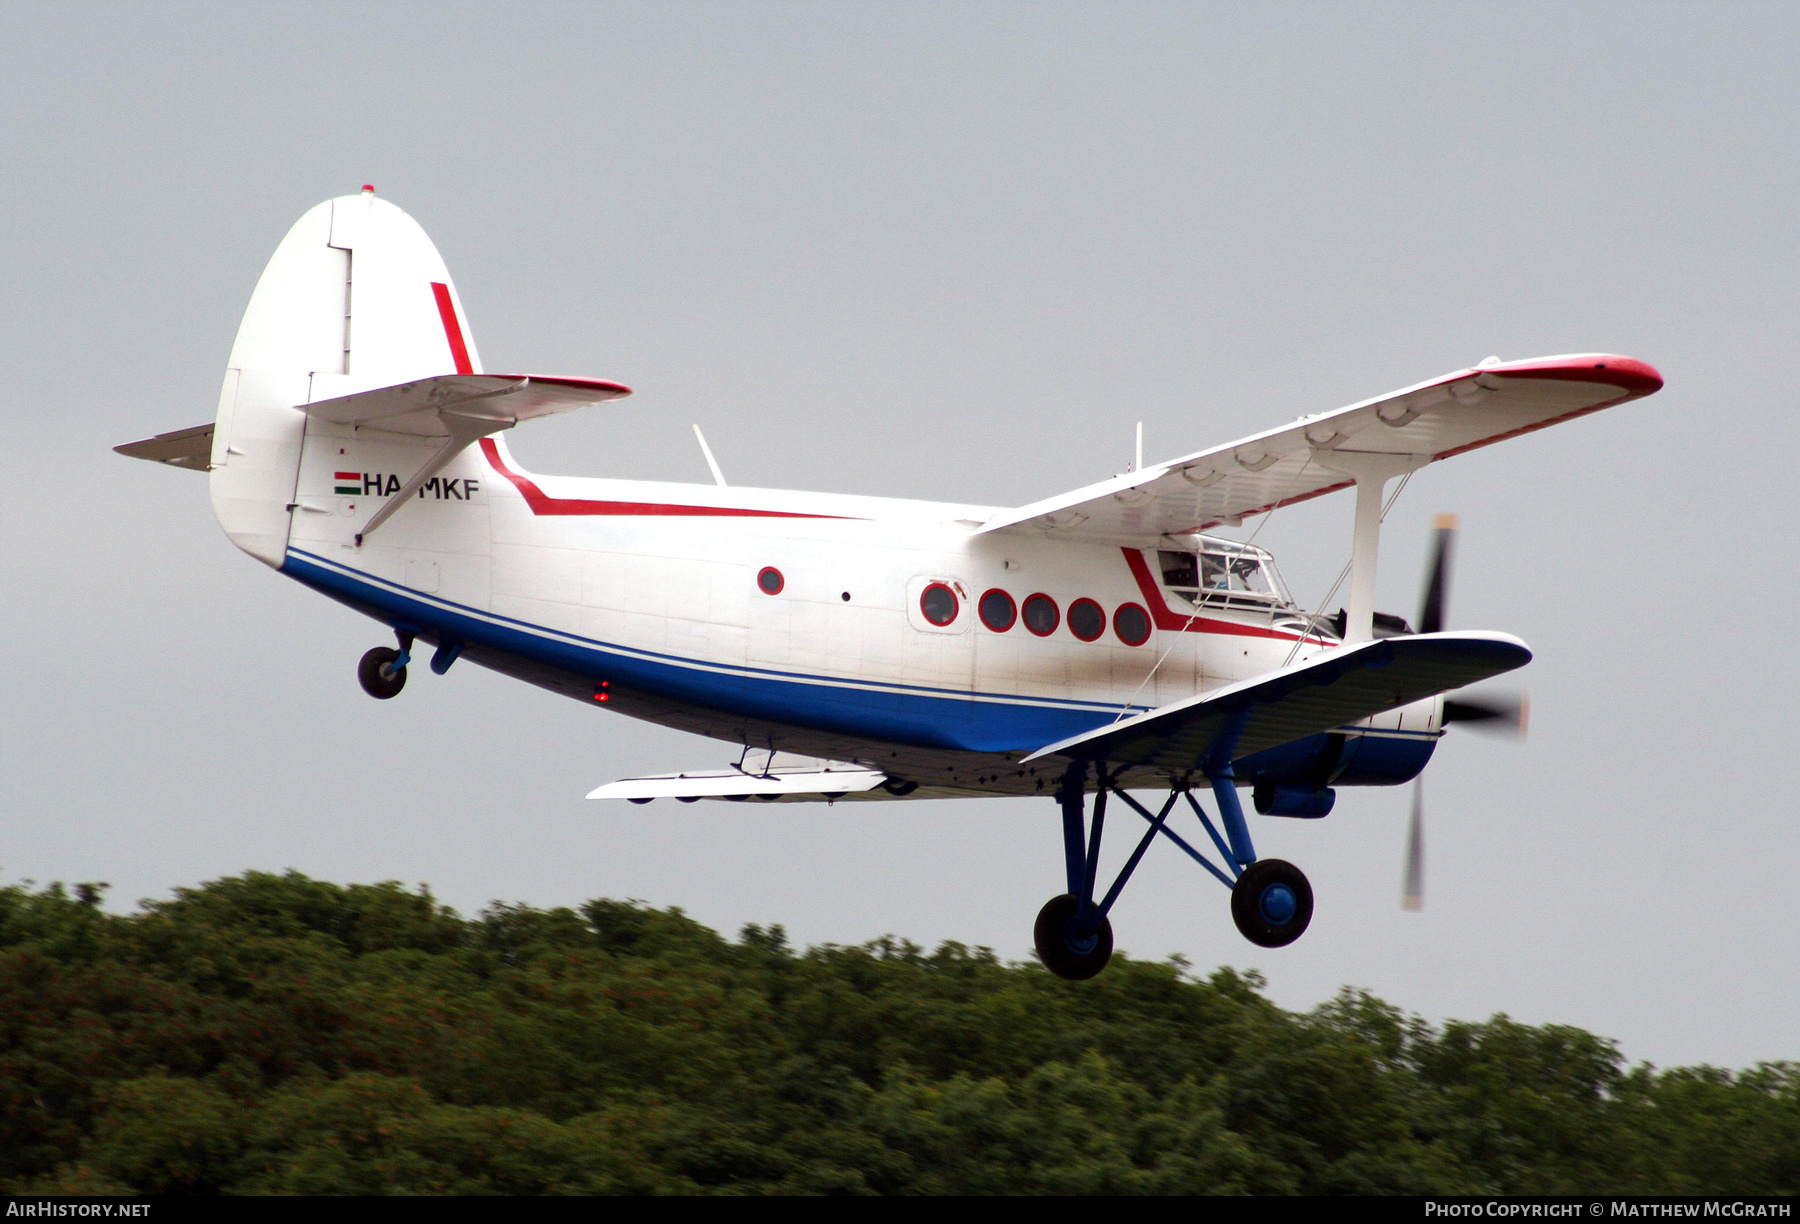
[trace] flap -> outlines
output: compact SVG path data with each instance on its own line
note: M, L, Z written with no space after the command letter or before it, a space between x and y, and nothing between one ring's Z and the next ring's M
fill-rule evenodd
M1351 486L1352 478L1330 465L1334 450L1412 456L1422 465L1654 393L1663 383L1656 369L1634 359L1604 354L1579 354L1473 367L1335 411L1301 418L1297 422L996 515L977 532L1016 531L1097 542L1146 544L1157 537L1203 530Z
M301 406L310 417L422 437L446 438L451 433L438 414L445 412L494 422L498 428L626 396L631 389L618 383L592 379L519 375L449 374L318 401Z
M209 471L215 425L209 424L161 434L150 438L114 447L115 452L128 456L202 472Z
M1203 770L1215 751L1228 751L1233 760L1325 731L1523 666L1532 656L1525 644L1511 635L1491 631L1430 634L1382 639L1328 651L1302 663L1199 695L1042 748L1024 760L1054 755L1187 771Z

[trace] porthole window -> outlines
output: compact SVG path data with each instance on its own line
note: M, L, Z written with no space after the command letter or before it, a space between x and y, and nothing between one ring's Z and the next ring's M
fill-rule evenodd
M769 595L778 595L783 589L785 584L782 573L774 567L763 567L757 577L757 585L762 592Z
M1116 635L1129 646L1138 646L1143 644L1150 638L1151 622L1144 608L1134 603L1125 603L1116 609L1113 618L1113 625Z
M1072 603L1068 611L1068 625L1074 635L1084 641L1096 641L1105 631L1107 618L1101 606L1091 599L1081 598Z
M1026 598L1023 605L1023 620L1026 628L1033 634L1041 637L1049 635L1055 631L1060 622L1060 611L1055 601L1048 596L1038 592Z
M920 597L920 608L925 619L934 626L943 627L950 625L958 617L959 601L954 591L943 583L932 583L925 588Z
M985 626L995 632L1005 632L1012 628L1017 619L1017 610L1014 600L1006 591L996 588L983 593L978 605L980 618Z

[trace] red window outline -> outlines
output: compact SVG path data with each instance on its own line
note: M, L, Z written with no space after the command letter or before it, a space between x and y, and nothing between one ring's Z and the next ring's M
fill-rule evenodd
M1116 608L1112 620L1113 630L1122 642L1130 646L1140 646L1149 640L1151 633L1151 622L1148 612L1140 605L1133 602L1127 602ZM1120 615L1128 610L1134 610L1142 618L1143 632L1142 636L1134 640L1125 633L1120 625Z
M1009 631L1018 621L1018 608L1010 593L1000 588L992 588L982 594L978 603L978 614L983 624L993 632L1002 633ZM988 602L991 596L998 596L1005 600L1006 614L1004 622L997 624L988 619Z
M1107 617L1103 607L1093 600L1085 597L1076 600L1070 606L1068 616L1071 633L1081 640L1091 642L1103 635L1107 624ZM1075 613L1083 604L1092 608L1096 614L1099 622L1098 627L1091 635L1085 635L1075 628L1074 621Z
M1061 623L1062 614L1059 606L1053 598L1041 592L1035 592L1023 601L1022 608L1036 600L1042 600L1049 605L1052 615L1052 622L1049 628L1041 631L1032 626L1028 618L1024 621L1027 630L1037 636L1046 637L1054 633Z
M922 616L935 627L947 627L955 622L960 612L960 600L953 589L944 582L934 582L927 585L921 593L919 602ZM942 589L951 599L951 612L948 618L940 621L931 614L926 605L926 599L933 591Z
M785 587L785 580L780 570L771 566L765 566L759 572L756 580L759 590L768 595L779 595ZM773 577L774 585L772 590L765 579Z

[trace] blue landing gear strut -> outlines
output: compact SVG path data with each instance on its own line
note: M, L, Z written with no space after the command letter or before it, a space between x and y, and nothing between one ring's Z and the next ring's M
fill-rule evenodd
M1280 947L1299 938L1310 922L1314 902L1310 885L1298 868L1279 859L1257 860L1229 762L1213 760L1208 777L1224 830L1217 828L1194 796L1189 778L1173 780L1167 799L1155 814L1119 787L1102 762L1093 766L1097 783L1090 829L1084 811L1090 763L1072 763L1059 790L1068 892L1048 901L1038 915L1034 931L1037 953L1048 970L1065 979L1082 980L1098 975L1110 958L1114 941L1108 914L1155 837L1162 834L1230 889L1233 918L1245 938L1264 947ZM1109 795L1114 795L1144 819L1149 825L1102 899L1095 901L1100 850ZM1226 866L1223 870L1167 825L1178 799L1186 799Z

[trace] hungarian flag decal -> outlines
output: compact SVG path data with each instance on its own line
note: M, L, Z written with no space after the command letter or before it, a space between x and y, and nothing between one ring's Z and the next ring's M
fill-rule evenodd
M335 493L341 495L359 495L362 491L362 472L346 472L340 471L335 473L336 488Z

